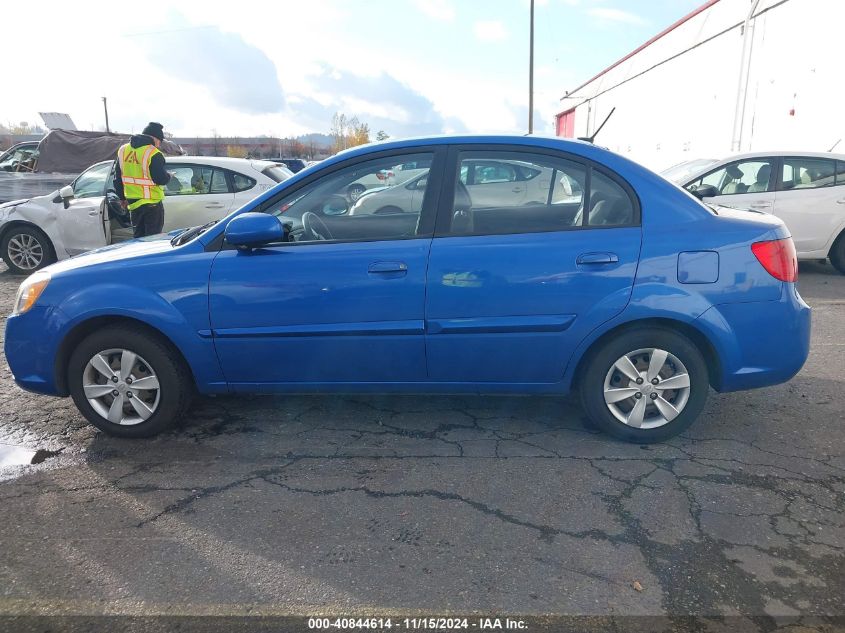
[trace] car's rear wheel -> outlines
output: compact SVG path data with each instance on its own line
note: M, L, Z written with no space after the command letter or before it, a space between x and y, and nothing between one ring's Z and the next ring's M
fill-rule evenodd
M347 192L348 197L351 202L357 201L360 196L366 191L366 187L360 184L353 184L348 187Z
M0 242L0 250L3 260L11 271L16 274L30 274L56 261L54 250L49 238L40 230L32 226L20 225L7 230Z
M831 263L837 270L840 274L845 274L845 234L841 234L837 239L831 249L829 256Z
M703 409L709 386L707 366L701 352L689 339L673 331L657 328L632 329L606 342L589 356L580 381L580 396L585 412L598 428L620 439L638 443L649 443L663 440L682 432L694 422Z
M80 343L72 353L68 367L68 381L72 398L80 412L96 427L109 434L122 437L148 437L169 429L184 415L191 401L193 386L189 372L182 358L169 344L152 333L124 326L113 326L91 334Z

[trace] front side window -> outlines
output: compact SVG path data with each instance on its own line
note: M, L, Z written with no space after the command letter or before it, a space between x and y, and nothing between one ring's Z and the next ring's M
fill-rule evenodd
M786 157L783 162L782 185L783 190L804 189L810 189L831 186L835 185L835 161L826 159L806 158L792 158Z
M90 168L79 176L73 183L74 196L78 198L84 198L101 196L105 195L106 188L112 168L112 162L107 162Z
M772 160L767 158L760 158L732 163L713 171L687 186L687 190L693 190L701 186L710 185L716 189L716 195L731 195L766 192L771 190Z
M267 205L262 210L277 216L286 227L289 242L340 241L362 241L408 239L431 233L420 229L420 221L429 181L428 174L430 167L422 168L413 187L405 187L406 183L385 185L385 173L396 173L398 165L411 162L431 165L434 154L426 152L370 160L330 173Z
M491 151L462 153L459 158L453 205L448 222L448 229L439 233L454 235L475 235L546 232L592 227L629 226L637 222L634 203L626 190L611 177L585 164L542 154Z

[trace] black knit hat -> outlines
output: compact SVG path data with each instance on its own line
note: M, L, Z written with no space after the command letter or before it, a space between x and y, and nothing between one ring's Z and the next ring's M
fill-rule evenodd
M163 125L159 123L155 122L151 122L143 129L142 134L154 137L160 140L164 140Z

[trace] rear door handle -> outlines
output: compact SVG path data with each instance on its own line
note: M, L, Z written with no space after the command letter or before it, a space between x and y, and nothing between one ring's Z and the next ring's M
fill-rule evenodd
M205 205L205 208L220 208L224 207L224 204L217 202L213 202Z
M845 204L845 198L843 198L836 201L837 204Z
M596 265L618 263L618 257L615 253L603 252L594 252L590 253L584 253L578 256L576 261L578 265Z
M371 274L407 273L407 266L404 262L384 261L382 262L375 262L370 264L367 271Z
M754 209L764 209L771 208L772 203L767 201L758 201L750 203L750 207Z

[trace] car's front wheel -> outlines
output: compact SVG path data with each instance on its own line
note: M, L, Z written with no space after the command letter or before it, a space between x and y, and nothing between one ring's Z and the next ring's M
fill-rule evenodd
M153 333L125 326L112 326L91 334L80 343L72 353L68 367L68 378L71 395L78 409L94 426L111 435L134 438L152 436L170 428L183 416L190 402L193 391L189 371L179 354L167 343Z
M638 443L647 443L661 441L682 432L692 424L702 411L710 387L706 363L700 351L689 339L675 332L657 328L632 329L606 342L590 356L580 380L580 393L582 404L589 418L602 430L620 439Z
M0 242L0 254L8 267L14 274L30 274L56 261L53 247L48 237L40 230L32 226L20 225L7 230Z

